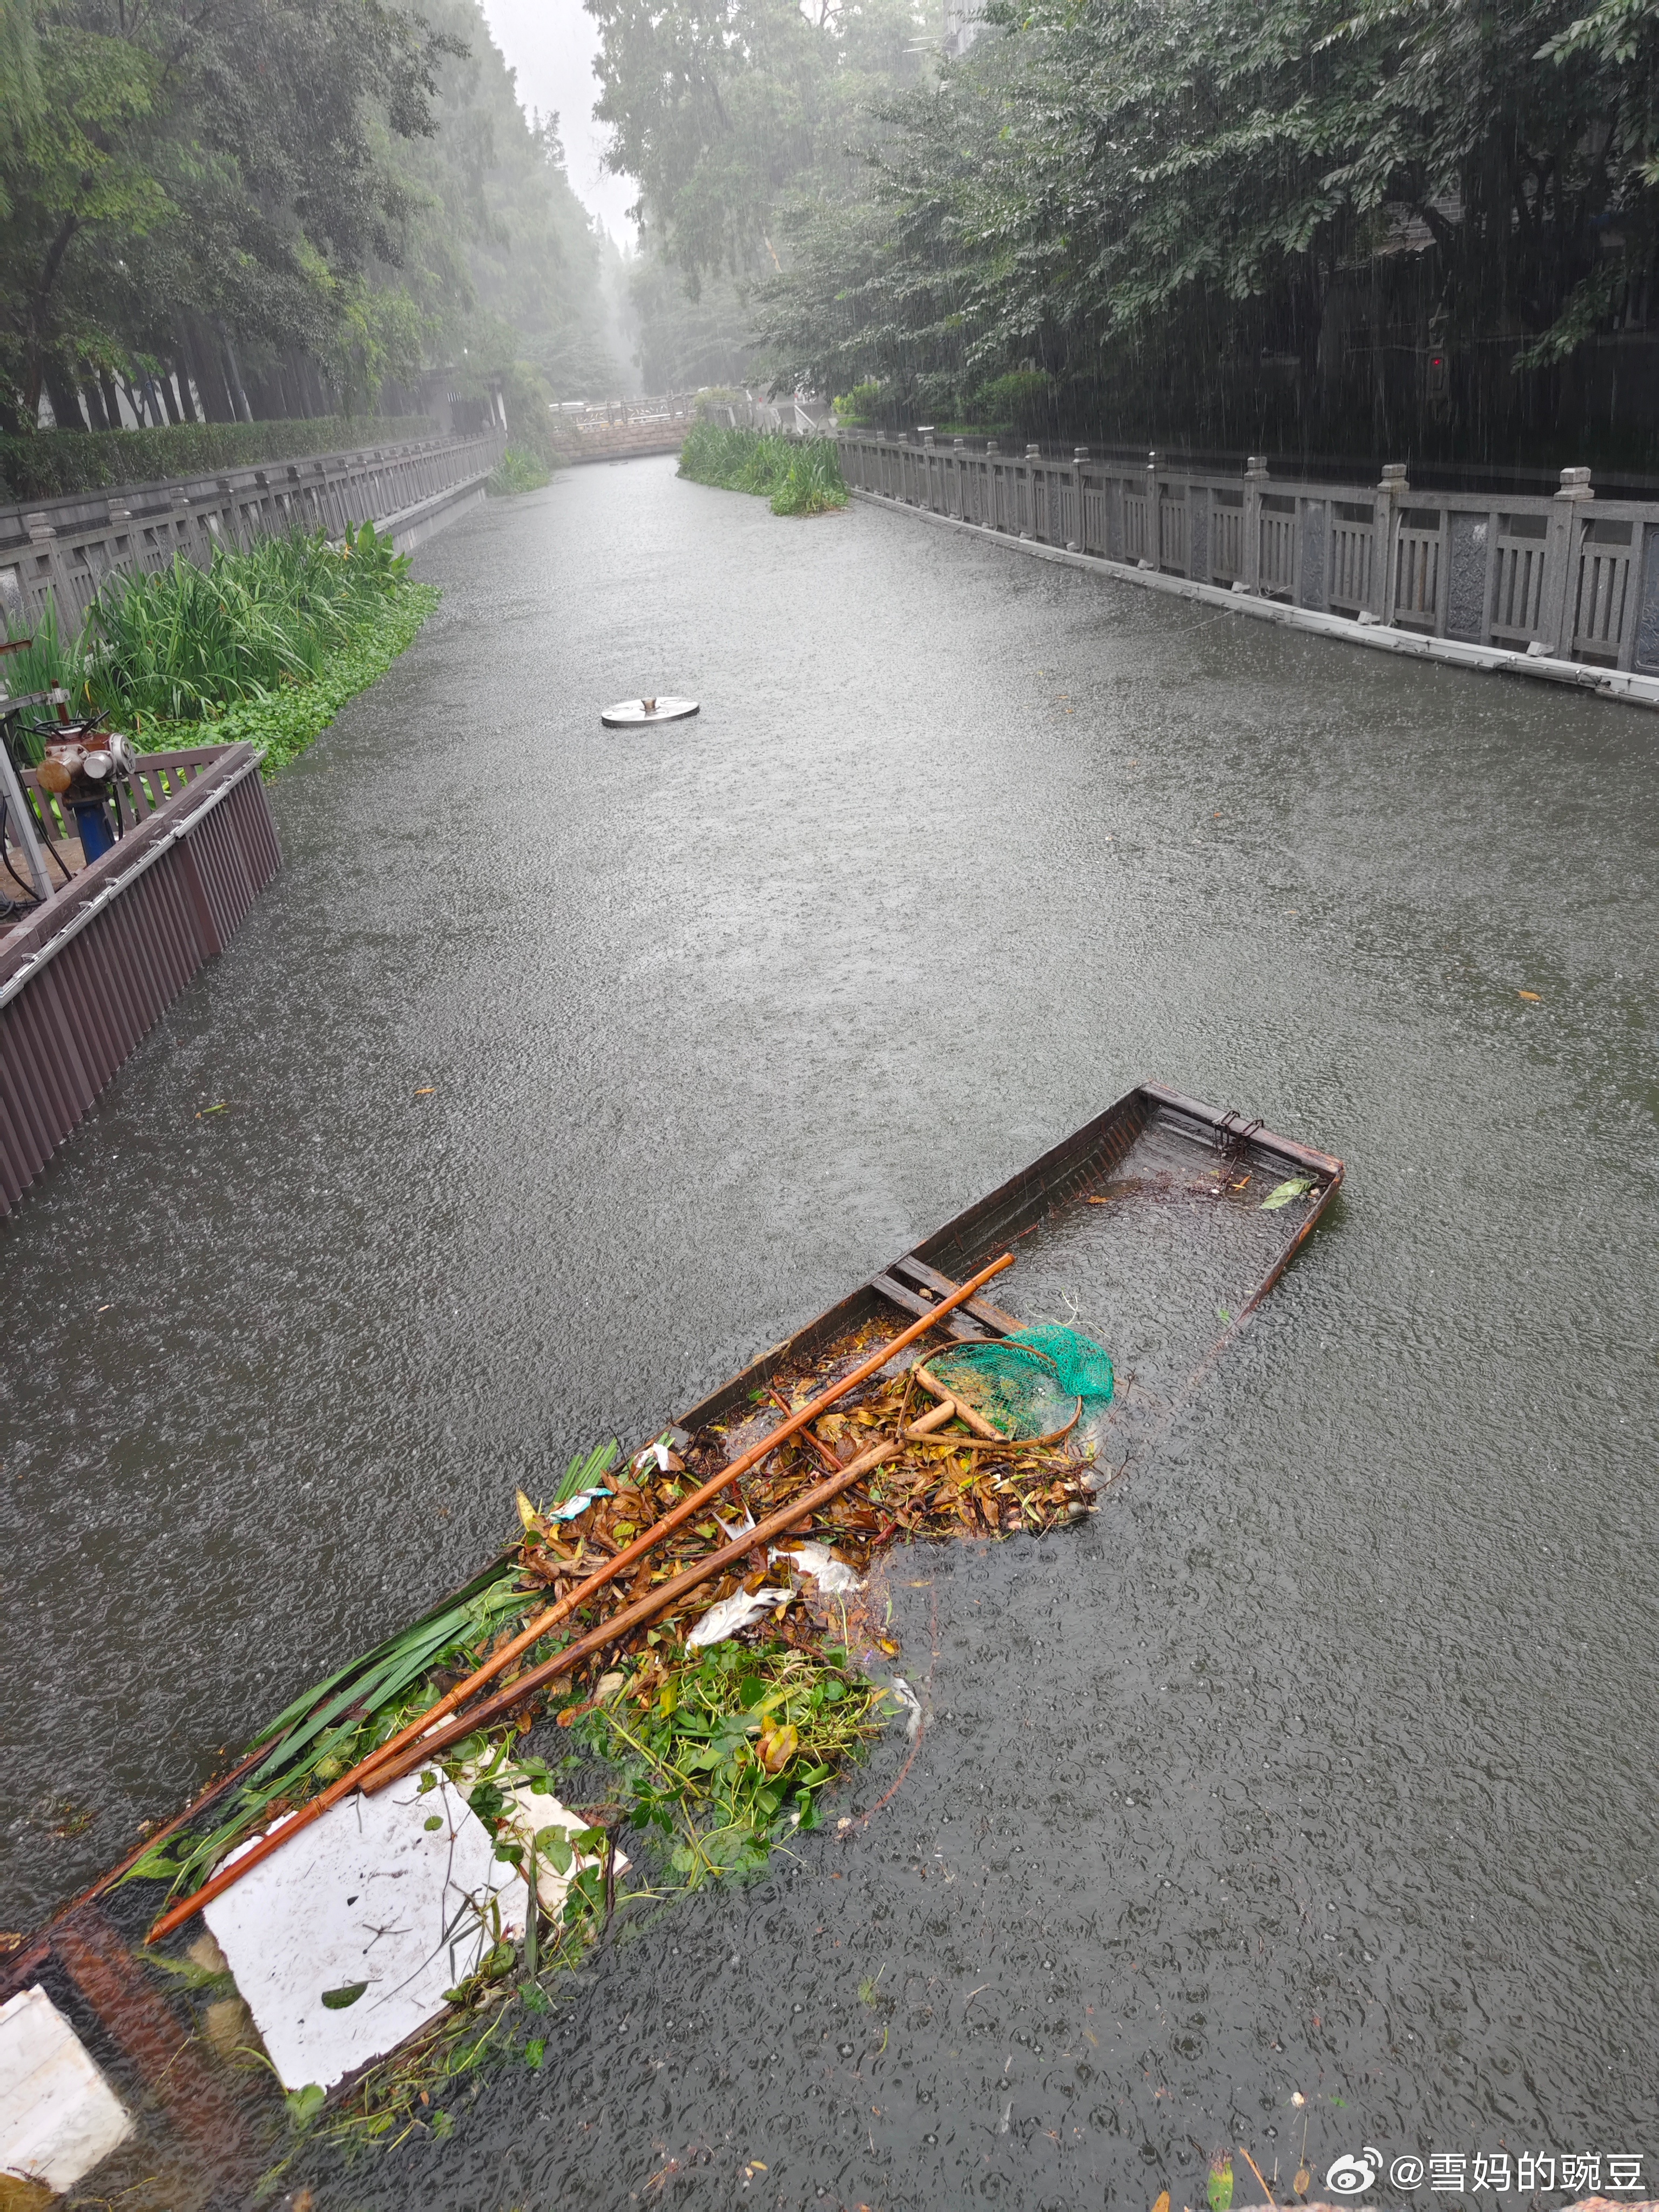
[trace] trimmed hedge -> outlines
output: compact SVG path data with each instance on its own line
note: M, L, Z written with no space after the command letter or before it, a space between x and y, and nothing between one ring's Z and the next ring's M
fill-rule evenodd
M88 490L134 485L275 462L437 435L437 425L427 416L398 417L336 416L229 424L192 424L112 432L40 432L33 435L0 436L0 500L48 499Z

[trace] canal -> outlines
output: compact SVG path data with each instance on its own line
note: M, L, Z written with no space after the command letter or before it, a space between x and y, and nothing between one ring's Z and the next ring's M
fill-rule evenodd
M1245 2142L1272 2184L1343 2154L1644 2154L1659 2172L1654 1713L1659 1708L1656 958L1659 726L1632 709L1351 650L1083 576L872 508L793 523L648 461L581 470L459 524L417 557L446 599L417 643L272 790L286 868L0 1232L8 1338L0 1482L4 1788L0 1927L23 1929L117 1856L296 1690L460 1578L578 1444L641 1434L1148 1073L1344 1157L1350 1180L1329 1220L1161 1448L1074 1537L908 1553L893 1573L895 1629L933 1716L908 1777L866 1826L805 1838L758 1887L691 1899L600 1955L552 2029L544 2066L483 2075L446 2141L420 2140L355 2172L341 2206L1126 2206L1200 2203L1206 2154ZM646 735L602 732L600 705L645 690L697 696L701 718ZM886 1746L836 1810L862 1813L898 1766Z

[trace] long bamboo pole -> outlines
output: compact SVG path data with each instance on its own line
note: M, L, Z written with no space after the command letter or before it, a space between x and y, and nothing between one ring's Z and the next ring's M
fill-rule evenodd
M586 1602L606 1583L625 1571L753 1467L934 1325L938 1319L975 1294L985 1283L1013 1264L1013 1255L1007 1253L949 1294L926 1318L915 1322L666 1512L610 1560L602 1562L579 1585L534 1619L509 1642L425 1712L367 1757L331 1787L335 1797L343 1795L363 1777L396 1758L406 1747L476 1694L482 1686Z
M941 1301L927 1318L915 1322L666 1512L610 1560L601 1562L581 1583L541 1613L472 1674L331 1786L332 1802L475 1695L482 1686L591 1598L606 1583L624 1571L790 1437L799 1432L902 1349L927 1333L939 1317L965 1302L992 1278L1014 1263L1010 1253L986 1267Z
M707 1559L693 1564L481 1704L460 1713L392 1761L376 1769L364 1784L365 1794L375 1794L479 1728L492 1725L544 1685L676 1604L680 1597L800 1522L875 1468L896 1455L902 1445L890 1437L874 1446Z
M222 1890L290 1836L308 1825L416 1741L614 1578L770 1453L972 1296L988 1281L1013 1264L1014 1255L1008 1252L961 1285L919 1320L883 1345L842 1378L679 1502L611 1559L602 1562L580 1585L539 1614L462 1682L313 1799L222 1873L183 1903L195 1906ZM147 1942L189 1916L181 1905L160 1918Z
M680 1597L811 1515L901 1448L890 1438L872 1449L706 1559L673 1577L512 1684L406 1748L398 1759L381 1765L362 1786L371 1794L392 1784L400 1775L513 1710L540 1688L678 1601ZM151 1944L165 1938L320 1815L325 1797L337 1802L337 1783L272 1829L193 1893L159 1917L143 1940Z

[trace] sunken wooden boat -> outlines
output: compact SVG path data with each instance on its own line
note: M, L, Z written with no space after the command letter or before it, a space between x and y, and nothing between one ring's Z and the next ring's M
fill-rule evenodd
M783 1416L882 1364L888 1347L908 1334L917 1362L954 1345L996 1340L1036 1323L1060 1323L1110 1348L1119 1382L1103 1430L1073 1447L1091 1457L1087 1489L1098 1493L1144 1452L1279 1279L1330 1205L1344 1178L1340 1160L1155 1083L1143 1082L1085 1126L751 1363L667 1427L693 1476L738 1465L743 1448L775 1464ZM201 2033L186 1983L157 1973L140 1948L162 1885L127 1878L155 1837L0 1964L0 2008L48 1998L128 2120L127 2154L173 2161L174 2201L208 2206L243 2188L269 2154L270 2077L218 2061ZM257 1749L161 1832L200 1826L260 1758ZM1008 1251L1015 1263L965 1300L962 1287ZM602 1650L610 1621L586 1638Z
M1276 1284L1342 1185L1344 1163L1242 1117L1147 1080L682 1414L678 1425L694 1436L723 1421L784 1378L821 1364L830 1348L874 1326L921 1318L1000 1250L1013 1249L1019 1263L990 1296L977 1296L938 1325L954 1341L1006 1334L1032 1321L1066 1317L1101 1340L1134 1377L1118 1416L1127 1424L1133 1396L1169 1398L1208 1366ZM1268 1212L1262 1202L1289 1182L1304 1188Z

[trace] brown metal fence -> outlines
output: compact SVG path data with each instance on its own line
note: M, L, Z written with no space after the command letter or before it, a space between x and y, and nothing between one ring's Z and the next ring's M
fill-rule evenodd
M0 1212L9 1211L144 1036L207 960L220 951L282 863L253 748L235 744L146 759L148 810L135 817L118 842L0 940Z

